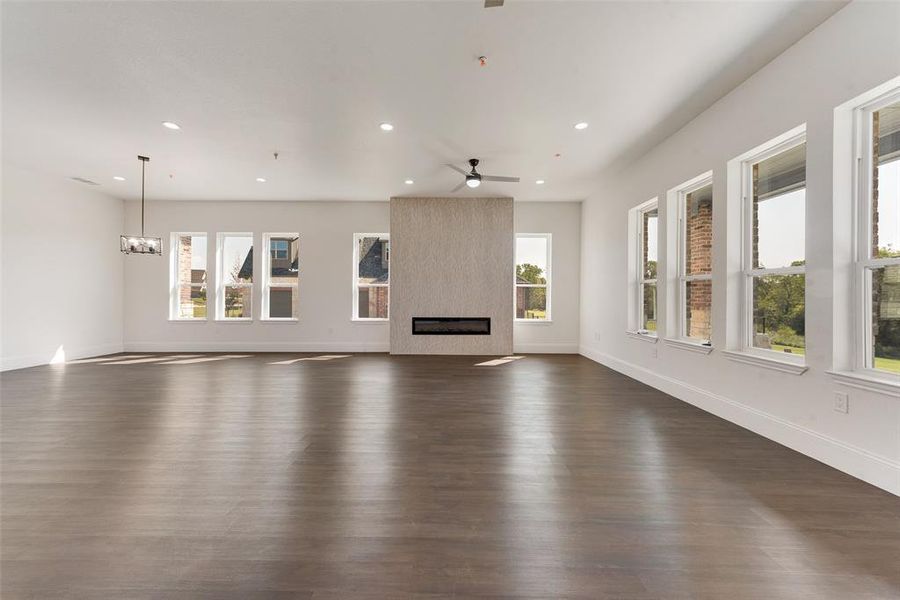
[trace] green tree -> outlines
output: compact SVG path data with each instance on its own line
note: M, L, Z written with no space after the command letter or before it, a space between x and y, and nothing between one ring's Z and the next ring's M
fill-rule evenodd
M516 274L517 280L523 280L533 284L546 284L546 280L543 276L543 269L535 265L527 263L516 265Z
M757 322L764 327L766 332L774 332L780 330L783 336L789 336L791 330L799 336L805 336L805 276L801 274L796 275L768 276L757 278L754 283L754 308ZM802 266L805 261L796 261L790 266Z

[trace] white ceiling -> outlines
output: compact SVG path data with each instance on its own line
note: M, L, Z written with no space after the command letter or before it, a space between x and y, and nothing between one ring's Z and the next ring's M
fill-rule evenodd
M149 155L148 199L210 200L383 200L401 194L446 194L461 178L441 164L479 157L483 173L522 176L520 184L485 184L477 193L511 195L524 200L567 200L587 197L599 172L637 155L668 136L836 11L841 2L529 2L509 0L504 8L485 9L475 0L462 2L263 3L149 2L2 3L2 136L4 160L40 172L97 181L100 190L118 197L139 198L139 153ZM167 119L182 125L176 133L160 126ZM387 120L396 126L386 134L377 125ZM571 127L578 120L591 123L583 132ZM480 68L477 56L486 54L489 65Z

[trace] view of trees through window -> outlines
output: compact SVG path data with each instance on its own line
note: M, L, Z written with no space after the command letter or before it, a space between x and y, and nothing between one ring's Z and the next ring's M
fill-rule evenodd
M654 207L641 213L641 246L642 250L641 265L641 329L645 331L657 332L657 283L658 261L658 207Z
M222 289L224 294L223 318L240 318L247 319L252 318L253 247L252 236L246 235L226 235L222 237L221 252Z
M752 165L752 228L750 232L752 257L750 284L752 288L752 328L750 344L757 348L798 355L805 355L805 271L806 145L804 141Z
M515 315L516 319L544 320L548 319L548 296L549 274L548 269L549 247L549 237L542 234L524 234L516 237L515 296Z

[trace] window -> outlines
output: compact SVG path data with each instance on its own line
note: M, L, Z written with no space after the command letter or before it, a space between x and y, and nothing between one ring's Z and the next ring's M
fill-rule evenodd
M743 346L745 350L767 354L776 353L789 362L803 363L805 351L805 254L806 154L805 131L800 131L778 143L770 145L742 163L744 215L744 231L743 316L745 324Z
M631 305L628 329L636 333L648 336L655 341L657 334L657 274L658 252L658 199L655 198L629 211L629 236L631 249L629 253L629 304Z
M860 301L857 368L887 373L900 374L900 93L894 93L859 110L857 117L860 147L857 205L860 230L857 236L858 245L855 277Z
M281 234L269 233L263 236L263 244L269 248L263 270L264 274L262 302L262 318L268 320L297 320L299 313L299 233Z
M516 257L515 276L515 319L530 322L551 320L551 234L516 234L515 253Z
M353 320L387 320L389 316L390 268L389 270L390 245L389 236L385 234L354 233L353 286Z
M206 234L188 233L173 233L171 247L176 250L172 253L171 273L170 318L174 320L205 320L207 316L207 240Z
M253 239L251 233L219 233L218 238L218 291L217 318L221 320L252 320L253 262Z
M271 239L270 246L270 256L272 260L284 260L289 258L289 250L291 242L291 239Z
M675 317L677 337L700 342L709 346L711 338L713 206L711 172L682 185L671 197L675 205L669 203L677 216L677 248L675 252L677 259L677 313Z

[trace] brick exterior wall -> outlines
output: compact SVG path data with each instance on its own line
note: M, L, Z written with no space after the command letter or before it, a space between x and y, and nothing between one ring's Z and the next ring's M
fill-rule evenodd
M704 196L695 200L694 194L688 194L685 204L686 211L685 226L686 261L685 268L685 275L710 274L712 269L712 238L713 234L712 209L711 192L709 197ZM689 283L687 302L687 312L686 335L695 338L708 339L710 334L711 318L711 281L695 281Z

